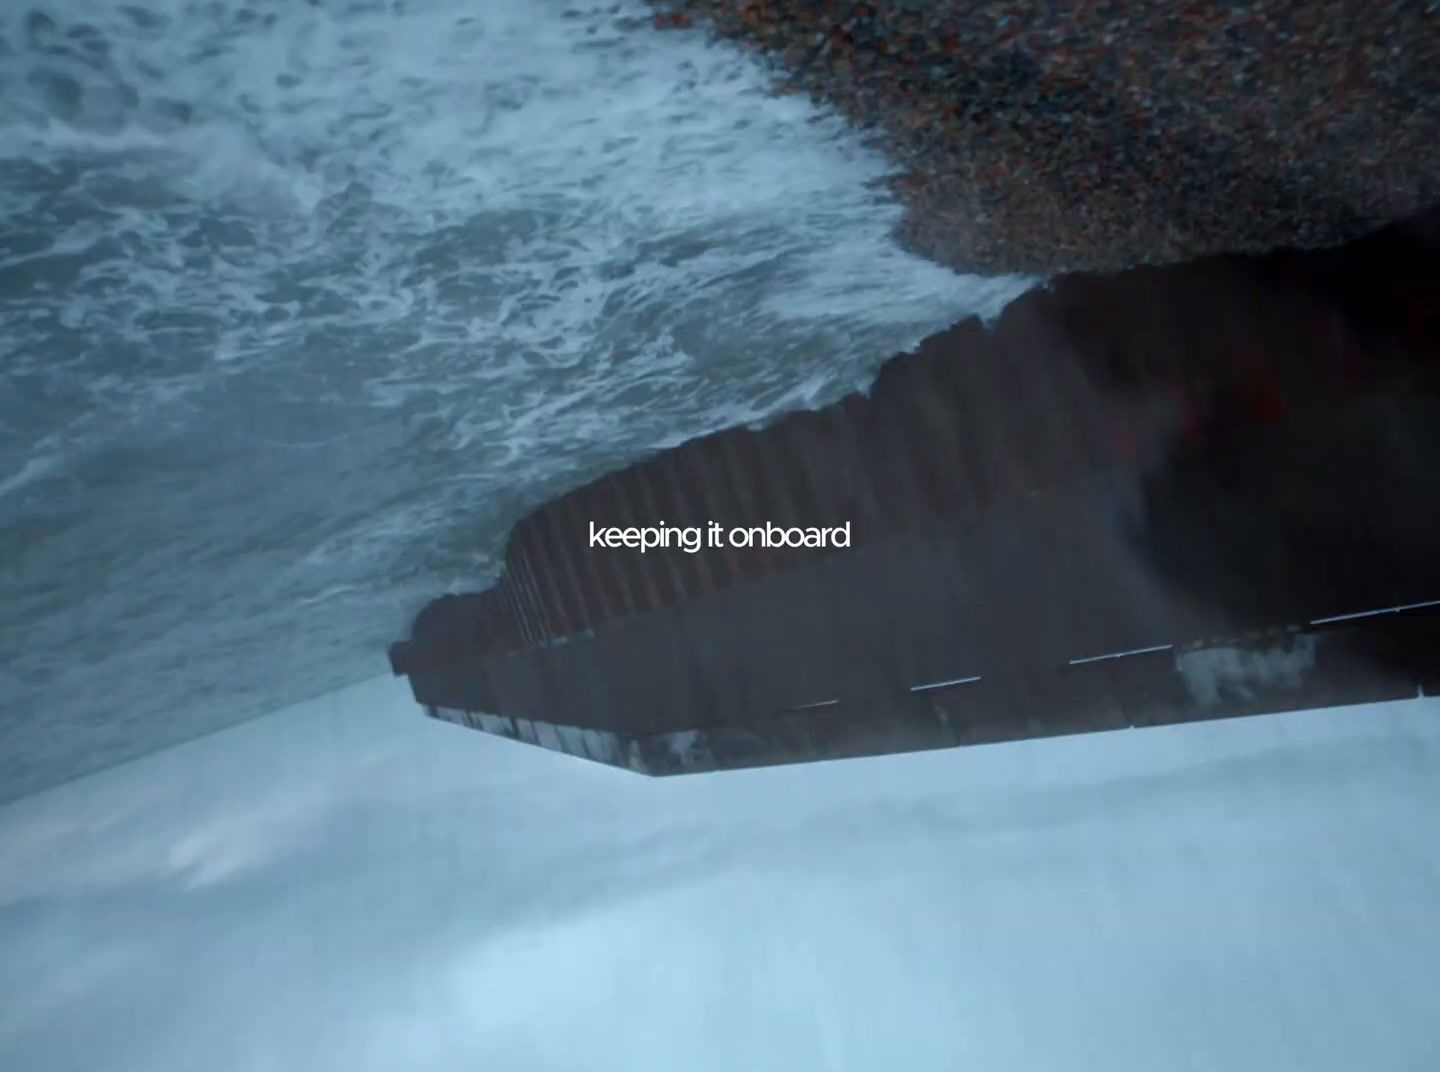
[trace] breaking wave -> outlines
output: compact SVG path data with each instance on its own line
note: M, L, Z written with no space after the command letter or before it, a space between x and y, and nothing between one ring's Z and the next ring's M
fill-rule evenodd
M377 672L382 648L426 596L487 580L512 520L547 496L640 455L709 430L827 401L866 383L883 359L964 314L993 314L1027 282L959 277L901 252L888 236L898 210L878 190L887 165L836 119L800 99L768 96L765 72L740 53L687 32L655 31L643 6L514 0L154 1L67 0L0 12L0 560L0 659L16 671L0 681L0 798L16 795Z

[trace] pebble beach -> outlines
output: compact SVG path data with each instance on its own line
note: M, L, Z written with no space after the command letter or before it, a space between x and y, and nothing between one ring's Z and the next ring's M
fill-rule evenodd
M962 272L1050 274L1179 261L1211 253L1335 245L1440 202L1440 0L1255 0L1227 3L1162 0L1078 0L1074 3L997 3L978 0L672 0L656 6L655 25L679 32L705 32L752 49L772 63L778 92L802 92L844 114L888 154L898 169L892 185L907 211L898 236L910 250Z

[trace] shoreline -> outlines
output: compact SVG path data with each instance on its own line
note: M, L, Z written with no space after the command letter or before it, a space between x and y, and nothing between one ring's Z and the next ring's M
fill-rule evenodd
M906 212L896 236L908 250L962 273L1051 275L1186 261L1211 254L1336 246L1440 203L1440 4L1346 0L1300 5L1271 0L1235 3L1089 0L1063 12L1049 5L950 0L877 3L810 0L649 0L661 29L697 29L746 48L773 66L779 92L800 92L840 112L893 161L900 173L890 185Z

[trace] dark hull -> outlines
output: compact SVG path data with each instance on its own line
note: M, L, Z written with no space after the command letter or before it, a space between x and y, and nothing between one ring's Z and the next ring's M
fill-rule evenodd
M991 330L967 322L888 364L872 391L816 413L795 414L761 431L734 430L697 440L556 499L515 528L502 581L485 593L437 600L391 656L431 715L653 774L892 752L1398 698L1440 688L1440 400L1435 319L1440 271L1433 221L1418 221L1340 250L1068 279L1015 303ZM589 525L701 525L712 519L732 525L851 526L851 549L652 551L588 548Z

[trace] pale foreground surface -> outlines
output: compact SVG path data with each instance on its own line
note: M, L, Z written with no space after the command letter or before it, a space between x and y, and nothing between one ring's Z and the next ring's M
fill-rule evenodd
M4 808L0 822L0 1068L34 1070L661 1070L956 1069L1019 1070L1412 1070L1440 1064L1440 701L1410 703L655 782L421 719L396 683L367 684Z

